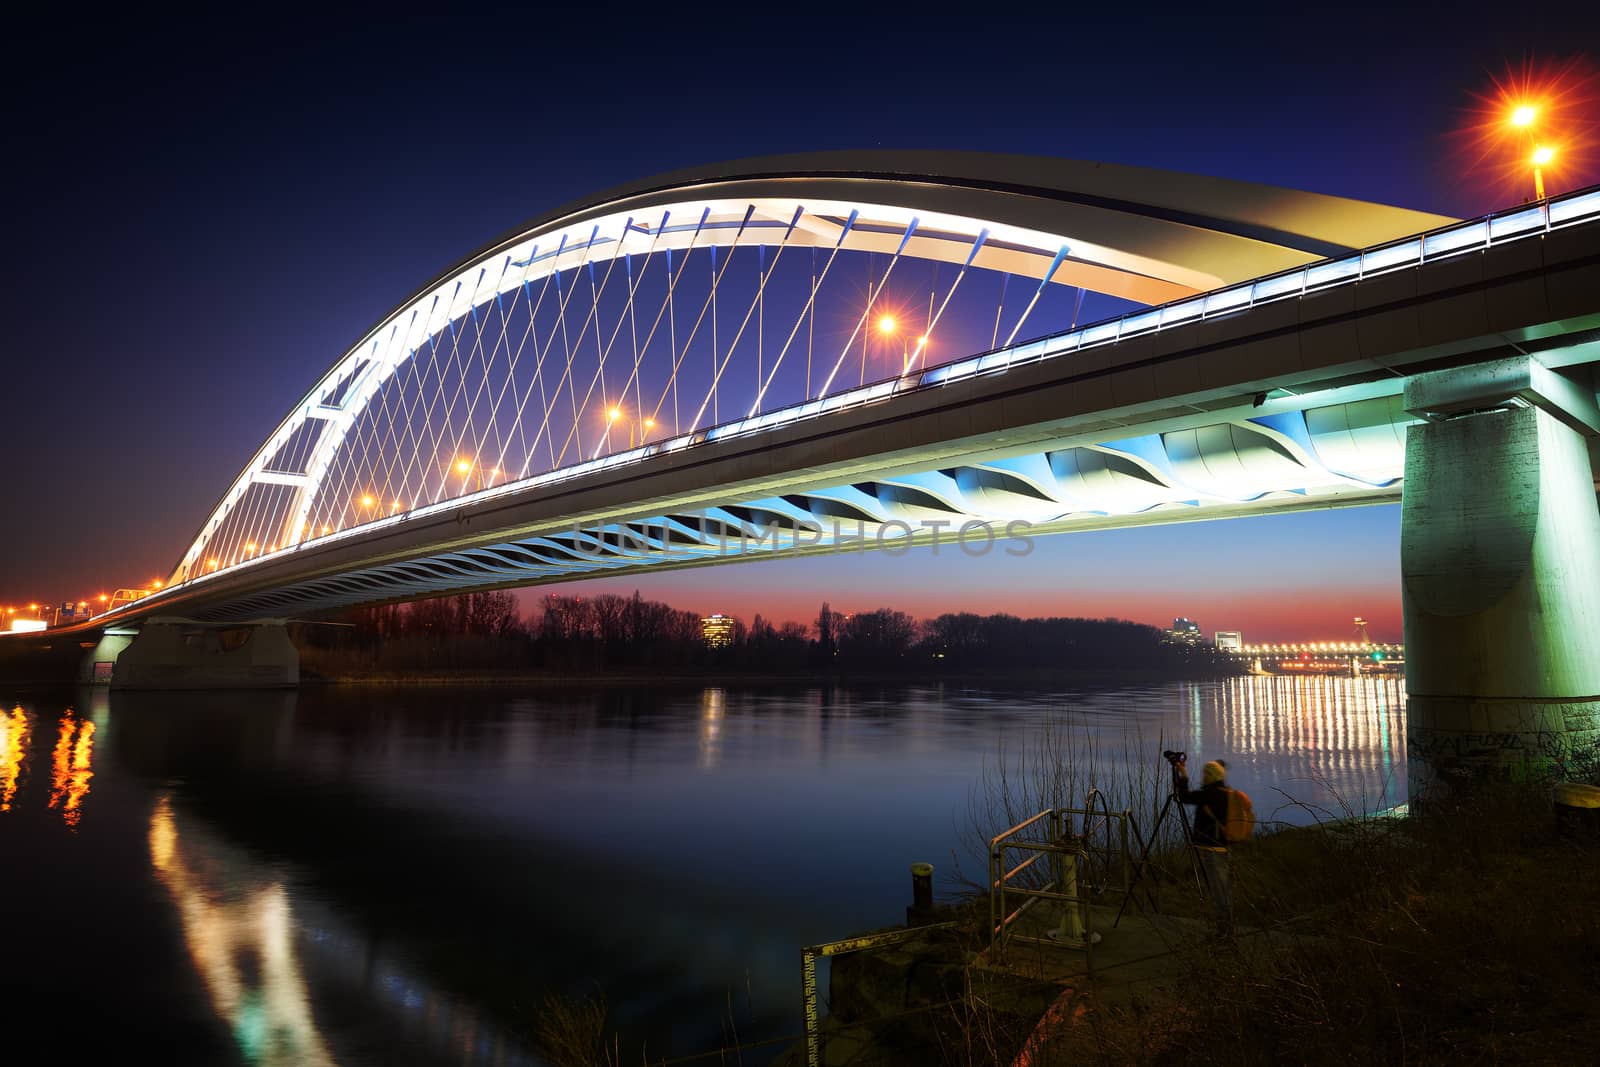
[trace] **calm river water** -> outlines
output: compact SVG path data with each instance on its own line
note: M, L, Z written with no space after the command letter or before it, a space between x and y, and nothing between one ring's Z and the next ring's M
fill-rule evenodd
M1403 684L1396 678L1252 678L1140 688L1013 693L942 686L879 688L610 687L586 691L309 689L296 694L109 694L104 691L0 692L0 1020L0 1038L82 1063L155 1053L168 1062L277 1064L540 1063L528 1040L545 994L605 993L614 1027L655 1056L681 1056L798 1030L800 947L903 920L912 861L934 862L939 893L954 892L953 852L972 873L970 799L1002 746L1016 753L1065 712L1081 745L1103 742L1102 763L1118 761L1133 743L1157 771L1162 746L1229 760L1231 782L1253 794L1258 816L1304 823L1318 810L1385 807L1405 800Z

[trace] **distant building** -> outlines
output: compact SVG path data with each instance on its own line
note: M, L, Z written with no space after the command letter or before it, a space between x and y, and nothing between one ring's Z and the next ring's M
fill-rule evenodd
M1174 618L1173 626L1167 633L1168 640L1177 643L1191 645L1199 645L1202 641L1201 629L1196 621L1183 617Z
M1214 635L1214 645L1220 651L1238 651L1243 649L1242 633L1237 631L1217 631Z
M731 645L734 633L734 618L719 613L701 619L702 638L709 647L719 648Z

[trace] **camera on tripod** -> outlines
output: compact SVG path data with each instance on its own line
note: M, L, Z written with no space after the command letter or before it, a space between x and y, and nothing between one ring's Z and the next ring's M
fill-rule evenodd
M1167 761L1175 767L1178 765L1186 762L1187 752L1166 750L1161 754Z

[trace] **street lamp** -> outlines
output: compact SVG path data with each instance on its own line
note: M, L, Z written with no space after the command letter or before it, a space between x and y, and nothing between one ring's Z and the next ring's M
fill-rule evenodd
M655 420L648 416L638 420L627 418L624 409L619 406L611 406L606 413L607 419L606 432L602 444L608 444L612 426L619 421L625 421L629 428L629 449L647 440L649 432L655 427Z
M902 335L902 375L910 369L910 365L913 355L921 356L928 344L928 336L922 335L917 337L914 352L910 345L910 339L908 335ZM898 323L892 316L886 315L878 319L877 328L879 333L886 338L893 337L898 331Z
M1545 196L1542 168L1554 159L1554 149L1538 144L1535 135L1533 126L1538 114L1538 108L1531 104L1521 104L1514 107L1509 121L1511 125L1527 133L1527 145L1532 150L1530 158L1533 168L1536 200L1543 200Z
M483 469L474 458L462 457L457 459L454 465L456 472L462 476L462 492L465 493L467 485L466 479L470 475L474 476L476 488L479 492L484 488ZM499 467L489 468L490 484L502 473Z
M1547 146L1537 146L1532 156L1532 162L1534 166L1534 175L1536 199L1544 200L1545 194L1542 173L1542 167L1551 162L1554 156L1554 150Z

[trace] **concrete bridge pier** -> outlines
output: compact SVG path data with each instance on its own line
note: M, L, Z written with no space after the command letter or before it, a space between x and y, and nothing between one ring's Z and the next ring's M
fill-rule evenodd
M1600 730L1600 519L1588 445L1600 432L1600 416L1591 382L1552 371L1532 358L1522 357L1422 375L1406 383L1406 409L1427 421L1409 427L1403 492L1401 549L1408 700L1407 729L1410 796L1423 802L1448 782L1486 772L1517 773L1547 766L1577 746L1593 745Z
M151 618L134 631L110 630L85 656L80 668L80 682L130 690L252 689L292 687L298 685L298 653L288 637L284 620L265 620L244 624L209 624L174 618Z

